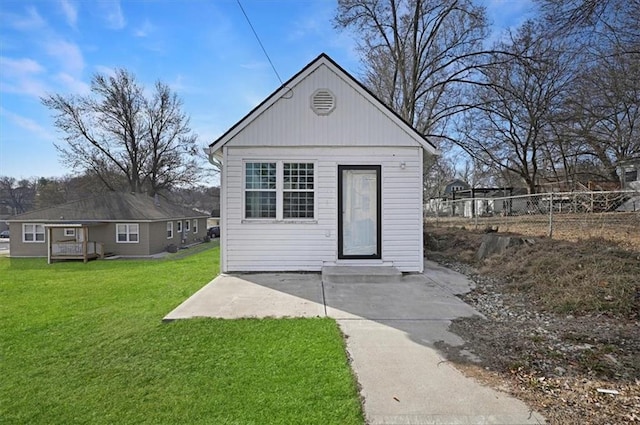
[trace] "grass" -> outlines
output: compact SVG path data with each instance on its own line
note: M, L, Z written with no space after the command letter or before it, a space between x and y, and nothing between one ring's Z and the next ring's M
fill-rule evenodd
M196 250L165 260L121 260L46 264L45 259L0 259L0 331L2 335L0 350L0 415L2 423L47 424L103 423L196 424L362 424L363 419L355 383L346 358L343 339L335 322L329 319L256 319L234 320L202 319L161 323L162 317L217 274L219 249L212 244L210 249Z
M510 290L527 292L542 307L550 311L575 314L593 314L604 313L616 316L631 318L637 317L640 306L640 255L637 251L621 248L616 244L601 238L591 238L575 242L545 238L534 238L534 245L524 245L490 257L480 263L475 257L484 233L479 231L449 228L428 228L426 241L430 250L475 266L481 273L510 282Z

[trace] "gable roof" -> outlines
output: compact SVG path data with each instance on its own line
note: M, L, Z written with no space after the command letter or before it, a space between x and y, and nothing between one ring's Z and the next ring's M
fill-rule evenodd
M269 96L221 136L209 145L209 153L210 157L262 114L281 98L286 96L291 90L323 64L340 76L353 88L369 101L374 104L392 121L401 128L413 139L428 152L434 155L439 155L438 150L433 144L395 112L380 100L368 89L326 54L322 53L300 71L283 84Z
M13 217L7 222L28 221L62 222L79 221L85 222L98 221L104 222L111 221L158 221L165 220L207 217L208 215L169 202L163 199L157 200L144 194L139 194L111 192L100 195L25 213Z

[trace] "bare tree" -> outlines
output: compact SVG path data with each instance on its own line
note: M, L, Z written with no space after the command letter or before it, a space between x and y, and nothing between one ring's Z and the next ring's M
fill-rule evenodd
M6 176L0 176L0 199L8 208L12 214L20 214L32 209L35 202L36 191L34 182L25 179L18 181L15 178Z
M602 169L602 177L615 182L619 181L617 170L617 162L640 156L640 77L640 55L615 54L615 46L603 53L600 58L584 67L573 87L572 97L567 106L567 112L572 118L565 131L590 149L589 154L597 159Z
M615 39L626 47L619 54L640 54L640 0L538 0L542 10L546 14L546 18L552 29L567 36L573 35L583 39L596 40L604 38L610 40Z
M155 90L150 98L145 96L144 89L130 72L118 68L112 76L96 74L91 81L91 96L64 96L56 93L42 99L43 104L55 113L55 126L64 133L65 145L56 145L63 162L74 170L89 173L99 178L108 189L121 190L121 179L125 180L129 191L155 193L178 185L193 183L201 173L195 155L196 147L196 136L191 133L188 119L181 109L183 105L176 94L171 92L168 86L160 82L156 83Z
M487 26L484 8L475 6L470 0L339 0L335 21L338 27L354 29L358 38L358 45L365 67L364 83L384 102L423 134L439 138L444 137L449 118L468 107L468 103L462 95L461 85L474 83L473 74L484 55L482 44L487 34Z
M334 24L339 28L353 30L364 67L363 83L381 100L447 154L451 149L451 142L458 142L451 128L451 123L457 115L471 107L470 98L465 96L465 86L477 84L476 71L489 57L483 49L483 43L488 33L484 8L475 6L471 0L339 0ZM444 185L445 181L454 177L456 172L452 159L444 155L437 158L424 157L424 185L425 197L436 196Z
M527 21L508 42L499 42L498 51L508 51L512 53L501 65L491 65L483 68L483 84L477 85L473 93L480 103L477 107L469 111L460 129L466 137L460 144L472 157L500 170L518 175L531 194L535 193L540 169L544 164L544 145L549 142L549 128L554 112L561 104L566 89L571 79L570 60L564 54L561 44L556 40L544 37L542 28L532 21Z

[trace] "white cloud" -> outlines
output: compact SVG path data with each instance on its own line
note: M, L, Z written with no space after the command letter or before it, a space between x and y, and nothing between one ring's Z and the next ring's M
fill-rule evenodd
M77 23L77 19L78 15L76 6L68 0L60 0L60 5L63 13L66 19L68 24L73 28L75 28Z
M145 19L145 20L141 26L134 30L134 36L139 37L143 37L141 38L147 37L153 32L155 31L155 26L147 19Z
M59 83L63 85L67 88L69 92L81 95L85 95L89 93L90 89L88 84L66 73L58 73L55 78Z
M35 121L31 119L17 114L0 107L0 114L6 118L17 126L26 130L42 139L49 140L53 140L55 138L51 131L47 129Z
M95 68L95 72L111 77L115 76L115 71L113 67L111 67L104 65L95 65L94 68Z
M46 69L36 61L28 58L23 58L17 59L5 57L0 57L0 66L3 70L0 80L0 92L8 93L23 94L36 97L40 97L46 94L47 90L47 85L38 74L43 74Z
M0 64L3 70L3 74L16 75L34 74L39 73L45 71L44 67L42 66L36 61L32 59L28 58L15 59L7 57L0 57Z
M126 21L124 17L120 2L119 0L105 0L100 2L101 7L104 13L104 18L106 22L107 28L117 30L124 28L126 24Z
M29 31L43 28L46 26L46 22L44 20L40 15L35 7L31 6L26 9L27 13L26 15L17 15L7 16L5 22L9 23L13 28L20 30Z
M58 61L61 67L71 73L81 73L83 70L85 65L82 53L77 45L60 39L55 39L45 42L45 48L48 54Z

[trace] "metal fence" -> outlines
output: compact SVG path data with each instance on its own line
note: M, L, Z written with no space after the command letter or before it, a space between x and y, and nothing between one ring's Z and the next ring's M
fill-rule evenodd
M471 227L477 229L488 229L517 233L533 236L545 236L571 240L575 240L593 237L600 237L621 243L625 246L640 250L640 191L608 191L550 193L505 197L496 197L488 195L481 195L477 197L452 200L440 199L430 199L424 204L425 222L430 225L441 226Z

